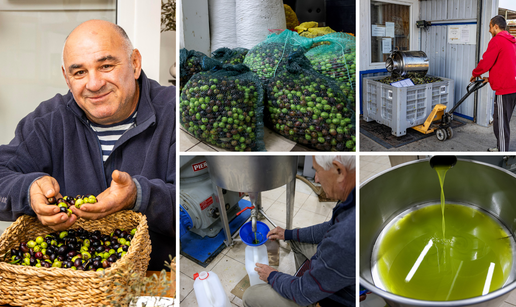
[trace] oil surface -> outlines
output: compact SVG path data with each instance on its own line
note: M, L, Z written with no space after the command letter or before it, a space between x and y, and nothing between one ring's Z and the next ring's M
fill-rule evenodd
M446 238L443 240L442 225L442 210L439 205L426 206L406 214L384 231L383 238L377 244L377 250L373 266L387 291L403 296L423 300L440 301L464 299L486 294L502 287L509 276L512 265L512 247L510 239L502 227L490 216L474 208L464 205L446 204Z

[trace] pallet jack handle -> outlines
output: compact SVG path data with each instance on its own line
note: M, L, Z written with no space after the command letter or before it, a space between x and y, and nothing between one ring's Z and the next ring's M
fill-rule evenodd
M473 93L486 85L487 85L488 82L484 82L484 80L483 79L479 79L470 83L466 88L467 93L456 103L454 107L450 109L447 113L452 114L462 103L464 101Z

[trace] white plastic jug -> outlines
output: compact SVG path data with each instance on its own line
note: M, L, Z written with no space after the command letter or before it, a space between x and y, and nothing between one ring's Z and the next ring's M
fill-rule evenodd
M202 272L194 274L194 289L197 301L199 307L231 307L229 300L226 294L218 276L214 272L210 271L208 272L202 271Z
M264 244L257 246L247 246L245 250L245 264L246 270L249 276L251 286L262 283L267 283L259 279L259 275L257 271L255 271L256 263L259 263L269 265L268 257L267 248Z

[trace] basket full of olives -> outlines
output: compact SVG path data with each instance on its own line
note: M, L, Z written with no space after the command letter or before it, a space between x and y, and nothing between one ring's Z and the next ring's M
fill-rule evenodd
M78 219L72 227L65 231L55 231L39 222L37 218L26 215L19 217L0 237L0 304L48 306L96 306L109 305L115 294L115 287L128 287L129 275L136 274L144 278L150 258L151 246L146 217L140 213L124 210L98 220L90 220ZM64 208L65 204L79 206L81 202L61 199L54 204L64 203L60 207ZM93 198L86 197L89 201L93 202Z

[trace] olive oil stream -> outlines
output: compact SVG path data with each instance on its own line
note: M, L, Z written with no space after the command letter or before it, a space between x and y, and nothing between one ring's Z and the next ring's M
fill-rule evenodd
M428 205L400 215L384 229L375 247L373 258L373 276L385 289L395 294L416 299L434 301L443 301L464 299L487 294L503 286L511 271L513 255L511 239L496 219L472 206L455 204L445 204L444 193L444 179L449 167L435 167L438 174L441 187L441 204ZM446 224L445 221L445 206L446 208Z

